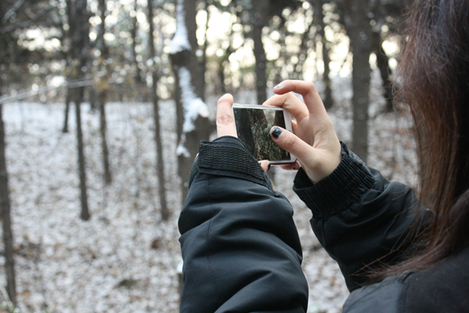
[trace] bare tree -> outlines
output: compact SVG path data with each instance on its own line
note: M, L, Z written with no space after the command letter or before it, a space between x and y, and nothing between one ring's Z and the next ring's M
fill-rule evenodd
M148 97L146 88L146 84L143 73L138 60L137 45L141 42L141 38L138 35L138 31L139 27L137 18L138 4L138 0L134 0L134 8L135 14L131 20L131 24L130 35L132 39L131 46L131 61L134 65L135 69L135 76L134 80L136 88L138 95L138 101L148 102Z
M98 99L99 98L100 127L102 154L104 174L104 180L106 184L110 184L112 181L109 158L109 153L106 136L107 126L106 115L106 111L105 107L106 103L108 85L109 71L108 66L106 66L106 61L109 56L109 51L105 41L104 36L106 29L105 21L106 15L106 0L99 0L98 4L100 13L101 25L100 23L97 39L97 46L101 53L100 71L101 73L101 83L98 87L99 91Z
M75 0L74 4L71 0L66 5L73 5L70 10L69 21L73 24L69 27L74 30L70 32L72 40L72 54L73 66L71 78L78 81L84 80L88 56L90 50L89 33L89 19L87 7L87 0ZM78 161L79 171L81 209L80 218L87 221L90 217L88 205L86 178L86 173L84 149L80 107L84 97L84 87L78 87L73 89L72 98L75 104Z
M266 55L262 39L262 30L267 23L269 18L268 14L269 10L270 0L252 0L252 11L251 16L252 32L252 36L254 43L254 54L256 61L255 65L256 81L257 102L260 104L267 100L267 75L266 71L267 61Z
M71 45L72 35L75 30L73 3L70 1L66 1L66 16L69 22L67 23L61 19L60 32L61 30L61 36L62 56L66 63L67 72L67 81L70 82L72 81L71 70L70 71L71 63ZM62 133L68 133L69 119L70 104L72 100L72 91L69 85L66 89L64 112L64 118L62 130ZM68 28L65 26L67 24Z
M189 177L193 162L198 150L199 141L203 139L208 140L212 127L208 117L208 109L202 98L203 93L199 70L196 54L197 45L196 34L196 25L195 18L196 12L195 1L191 0L177 0L176 13L177 28L176 33L171 43L170 55L172 67L176 79L175 96L177 112L177 124L178 146L177 150L178 160L178 172L181 179L182 196L184 201L187 195Z
M377 0L372 11L374 16L375 21L375 25L372 29L372 45L373 51L376 56L376 62L381 75L383 91L383 96L386 101L385 112L391 112L394 110L393 101L393 82L391 78L392 74L392 70L389 63L389 58L383 48L383 43L384 41L381 36L381 28L385 22L386 14L385 7L381 4L381 0Z
M251 31L248 35L253 39L254 43L255 68L256 78L255 82L256 84L257 102L260 103L264 102L267 98L267 77L268 79L267 67L268 63L264 46L262 39L263 37L263 28L267 26L270 20L275 16L277 16L284 20L283 15L283 9L288 8L294 11L301 5L301 1L295 0L251 0L249 20L249 24L251 27Z
M70 105L70 95L71 95L69 87L68 89L67 87L65 99L64 114L64 120L62 129L62 133L68 133L68 124Z
M325 87L324 92L323 101L326 109L330 109L333 105L332 91L331 80L329 76L330 72L330 59L329 55L330 49L330 44L326 38L325 33L325 29L326 25L324 21L324 15L323 8L324 0L311 0L314 10L314 14L317 25L318 31L318 35L321 41L322 45L322 54L324 66L324 71L322 79Z
M10 201L9 197L8 176L6 165L5 144L5 135L3 117L3 105L0 103L0 207L2 215L3 233L3 238L5 249L5 270L7 278L7 291L12 303L16 304L16 287L15 268L13 244L13 237L11 224ZM0 83L0 89L2 86L1 81Z
M163 154L163 150L161 130L159 108L159 98L157 92L157 87L159 78L158 69L155 64L156 54L154 39L154 24L153 17L154 17L152 0L148 0L148 9L149 37L148 36L149 41L148 45L149 51L149 57L153 60L151 69L152 79L151 97L153 105L153 113L155 128L155 134L154 136L156 145L157 165L157 172L159 187L159 195L162 220L167 220L169 217L169 210L167 205L165 185L165 174Z
M11 302L16 305L17 304L16 283L15 267L13 243L13 238L11 217L10 194L8 180L8 175L6 161L5 127L3 119L3 105L0 101L0 206L3 231L4 253L5 257L6 289ZM18 1L11 7L5 0L0 3L0 98L3 93L5 73L8 75L9 65L16 55L14 51L18 48L12 31L8 29L7 24L11 16L15 15L20 8L24 3L24 1ZM11 49L13 46L13 52Z
M5 128L3 120L3 104L0 102L0 206L3 229L3 238L5 250L5 270L7 278L7 293L13 303L16 304L16 287L15 268L13 244L13 237L11 223L10 200L8 180L8 174L6 165ZM0 5L0 65L3 69L7 68L8 60L7 42L3 42L9 34L5 34L3 30L5 23L5 17L8 9L5 2L1 2ZM0 96L2 95L3 89L3 79L0 74Z
M369 105L370 77L371 71L369 57L372 51L372 42L370 20L368 15L370 4L368 0L357 0L352 2L344 1L345 10L344 11L344 22L347 33L350 40L350 44L353 55L352 86L353 92L352 100L353 112L352 146L354 151L362 160L366 162L368 154L368 125L369 115L368 111Z

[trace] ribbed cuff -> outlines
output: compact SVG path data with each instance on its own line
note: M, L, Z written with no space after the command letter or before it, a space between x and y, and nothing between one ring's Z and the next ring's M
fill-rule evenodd
M312 211L315 219L326 219L345 210L357 201L366 191L372 187L374 183L374 179L370 171L363 161L356 156L353 152L349 151L345 144L341 143L342 147L342 160L338 167L328 176L315 185L309 179L304 170L300 169L295 178L293 189L302 200Z
M262 185L269 187L270 185L262 168L257 161L249 152L242 142L237 138L229 136L226 136L215 139L213 142L201 141L199 147L199 155L194 165L190 181L196 176L196 171L207 174L223 176L227 176L249 180Z

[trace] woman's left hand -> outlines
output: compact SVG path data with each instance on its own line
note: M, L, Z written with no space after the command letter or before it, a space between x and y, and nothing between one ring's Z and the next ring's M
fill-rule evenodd
M237 137L237 133L232 108L234 100L232 94L225 94L218 100L217 105L216 121L217 135L218 137L227 136ZM265 160L259 162L262 168L267 172L270 167L270 162Z

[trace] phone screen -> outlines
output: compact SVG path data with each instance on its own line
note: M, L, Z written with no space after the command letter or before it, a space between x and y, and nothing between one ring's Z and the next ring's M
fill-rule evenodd
M285 114L284 110L276 108L263 106L259 106L259 108L247 107L233 107L233 111L237 132L238 138L243 141L253 156L258 160L268 160L272 162L278 161L286 163L292 161L292 157L290 153L277 146L270 136L270 129L274 126L279 126L286 129L285 120Z

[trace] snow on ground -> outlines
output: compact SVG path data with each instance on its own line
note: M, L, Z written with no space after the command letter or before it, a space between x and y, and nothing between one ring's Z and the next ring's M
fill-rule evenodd
M109 147L114 182L107 188L101 180L102 173L98 116L83 106L83 127L87 158L89 202L92 218L85 223L79 219L80 209L74 124L70 125L71 133L62 134L63 106L58 104L17 103L4 106L8 140L7 153L13 215L15 246L18 252L16 260L19 300L23 312L176 312L178 303L176 267L180 259L176 218L180 205L180 195L177 190L176 165L172 156L175 150L174 107L171 103L163 103L164 111L168 113L163 120L164 141L167 175L168 200L173 211L173 218L168 222L161 222L158 207L155 149L151 119L152 107L146 104L108 104ZM70 119L75 117L70 111Z
M170 221L164 222L160 220L155 151L152 123L152 105L142 103L113 103L107 105L108 119L108 139L113 178L112 186L103 184L99 132L99 115L90 111L88 105L82 105L89 203L92 218L88 221L81 221L78 185L74 109L70 111L70 133L62 134L63 104L13 103L4 105L4 115L7 131L7 154L12 206L16 257L17 289L21 312L178 312L178 281L177 266L180 261L177 220L181 204L176 167L175 107L172 101L161 102L161 109L166 166L166 188L172 214ZM291 190L294 173L277 169L274 185L289 198L295 208L295 218L303 245L304 259L303 267L310 286L309 312L338 312L348 294L338 267L319 245L309 226L311 214ZM380 100L372 100L370 127L370 165L382 170L385 175L415 186L415 159L408 133L410 122L399 114L377 114L384 103ZM330 113L339 137L346 142L350 142L350 93L341 92L336 94L336 106ZM336 81L336 90L347 90L349 81ZM379 99L379 88L372 90L372 99ZM1 272L0 283L4 285L5 277Z

